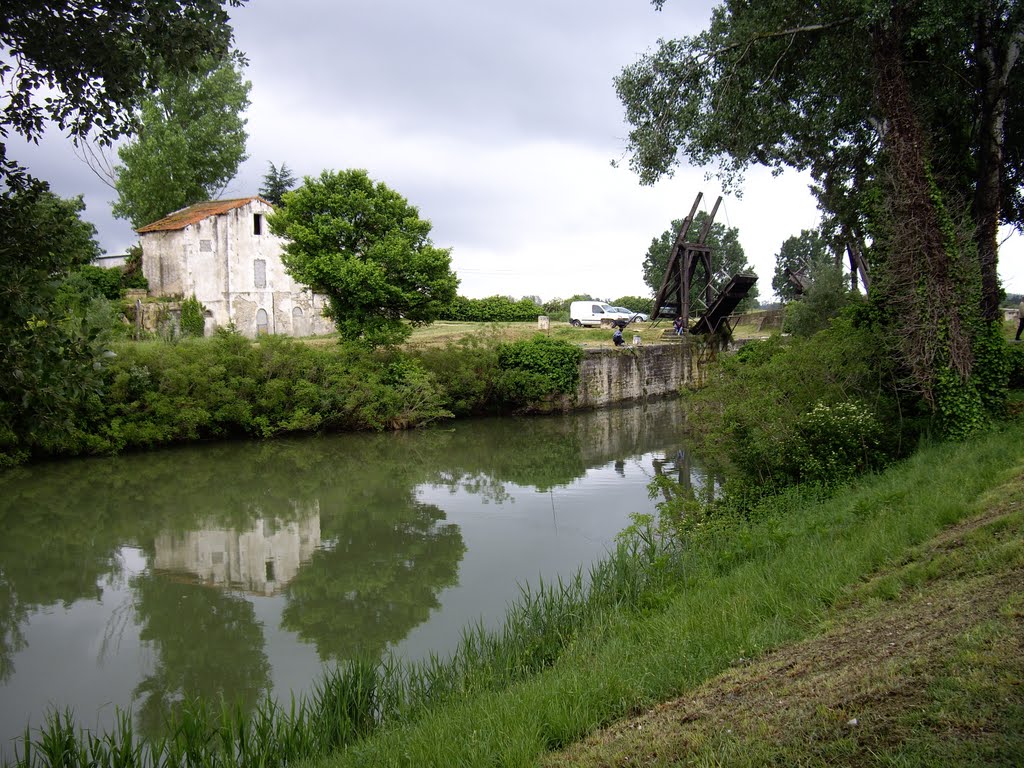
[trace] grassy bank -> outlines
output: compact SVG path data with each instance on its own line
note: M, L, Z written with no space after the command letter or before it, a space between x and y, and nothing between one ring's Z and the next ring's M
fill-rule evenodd
M542 763L548 767L704 765L756 766L773 765L885 766L1024 765L1024 492L1024 475L1019 474L984 496L978 512L908 552L902 559L852 588L829 613L822 633L772 652L759 660L740 658L727 671L684 695L602 730L566 750L548 755Z

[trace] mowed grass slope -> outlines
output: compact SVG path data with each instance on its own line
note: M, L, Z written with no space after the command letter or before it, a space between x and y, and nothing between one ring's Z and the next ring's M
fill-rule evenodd
M543 764L549 768L596 766L787 765L869 766L1024 765L1024 475L1019 474L984 498L981 512L949 528L850 591L828 617L824 633L772 652L759 660L737 658L729 670L689 693L599 732L567 750L547 756Z

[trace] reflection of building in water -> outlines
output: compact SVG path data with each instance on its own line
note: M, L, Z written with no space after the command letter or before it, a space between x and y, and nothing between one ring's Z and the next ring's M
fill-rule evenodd
M252 527L245 531L213 528L183 533L161 533L156 537L154 569L190 573L206 584L241 589L251 593L271 595L281 590L297 573L301 565L309 559L320 543L320 519L318 502L314 502L305 510L296 505L296 520L284 523L278 518L255 518Z

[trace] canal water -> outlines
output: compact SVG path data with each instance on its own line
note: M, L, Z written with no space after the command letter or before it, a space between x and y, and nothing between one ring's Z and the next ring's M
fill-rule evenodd
M352 434L269 442L204 445L146 454L46 464L0 473L0 757L12 758L12 739L43 723L47 711L69 709L83 728L105 730L118 710L130 710L141 733L156 734L169 708L184 696L225 697L252 706L267 693L281 700L308 692L328 664L360 654L393 653L408 660L452 652L465 625L480 620L494 627L523 584L570 575L605 555L633 512L654 512L647 485L659 473L687 482L701 483L682 436L685 413L676 401L634 407L555 417L463 421L436 429L396 434Z

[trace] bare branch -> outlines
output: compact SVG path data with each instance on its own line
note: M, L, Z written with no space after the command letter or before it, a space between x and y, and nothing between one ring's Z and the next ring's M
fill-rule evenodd
M828 23L807 25L757 35L742 41L730 44L709 52L706 56L713 58L721 54L740 47L745 47L744 55L753 44L765 40L789 36L794 36L801 34L821 31L841 26L854 21L856 17L850 16Z
M116 189L117 174L112 160L107 154L106 147L99 143L83 140L73 142L73 150L77 158L86 164L96 177L111 189Z

